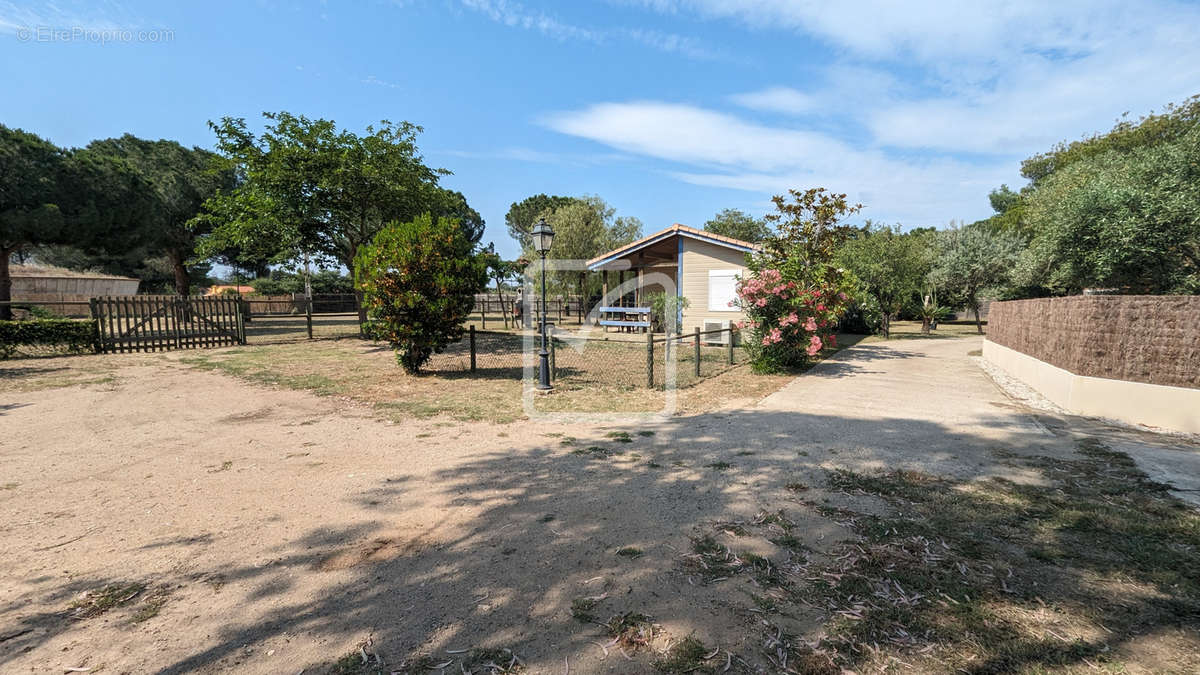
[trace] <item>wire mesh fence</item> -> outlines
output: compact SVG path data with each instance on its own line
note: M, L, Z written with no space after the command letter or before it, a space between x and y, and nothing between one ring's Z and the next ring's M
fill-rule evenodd
M540 300L514 293L508 294L489 293L476 295L474 308L467 321L481 330L512 329L528 328L534 325L540 320L541 312ZM551 322L561 326L570 324L583 325L587 320L587 309L577 296L559 296L546 298L546 314Z
M334 313L306 315L263 315L255 316L244 326L247 344L264 344L324 338L356 337L360 335L360 326L357 313Z
M732 329L670 336L657 335L599 338L556 329L547 346L551 377L556 386L611 386L625 388L648 388L687 387L746 362L744 351L736 345L737 333ZM465 337L432 357L427 367L429 371L443 373L468 372L480 377L509 378L513 379L536 378L541 346L540 336L532 332L520 333L476 330L472 325Z

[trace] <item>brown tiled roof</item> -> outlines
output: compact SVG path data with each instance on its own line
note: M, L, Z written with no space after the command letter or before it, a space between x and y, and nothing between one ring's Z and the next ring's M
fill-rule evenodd
M587 261L589 266L601 260L619 255L635 250L650 241L658 238L665 234L673 233L677 234L684 233L697 236L714 241L757 250L761 249L761 245L705 231L681 224L675 223L669 227L603 254Z

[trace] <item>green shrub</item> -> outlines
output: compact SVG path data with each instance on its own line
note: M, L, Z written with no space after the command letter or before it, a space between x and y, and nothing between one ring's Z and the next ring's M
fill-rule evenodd
M679 332L678 321L679 313L690 306L690 301L686 297L667 294L663 292L655 292L647 295L651 312L651 318L656 330L665 331L673 333Z
M360 249L355 260L356 279L364 296L363 305L371 318L367 328L373 337L386 341L396 350L397 360L407 373L417 373L434 353L439 353L463 335L463 322L474 308L474 294L484 291L487 281L486 259L474 252L474 245L455 219L439 218L435 221L427 214L407 223L390 224L378 233L371 244Z
M60 348L70 353L80 353L93 350L98 340L95 323L89 320L53 319L38 319L15 321L0 321L0 359L10 357L16 353L18 346L51 346Z

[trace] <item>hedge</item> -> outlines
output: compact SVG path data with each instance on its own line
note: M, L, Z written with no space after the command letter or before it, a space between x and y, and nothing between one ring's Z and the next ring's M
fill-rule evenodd
M71 353L79 353L94 350L98 340L95 322L88 320L54 319L33 319L20 321L6 320L0 321L0 359L10 358L20 346L57 346Z

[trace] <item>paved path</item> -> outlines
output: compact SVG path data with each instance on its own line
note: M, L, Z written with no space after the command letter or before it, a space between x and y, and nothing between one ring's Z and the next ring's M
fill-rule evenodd
M830 421L820 427L801 423L795 433L855 447L850 454L864 464L878 466L904 466L953 475L990 474L998 469L993 460L996 448L1030 454L1069 455L1079 437L1097 437L1116 450L1129 454L1150 477L1177 487L1179 496L1200 505L1200 447L1180 436L1149 433L1076 416L1053 414L1031 408L1004 391L980 368L972 354L982 346L979 338L955 339L913 339L857 345L814 367L811 371L761 402L759 408L766 411L789 411Z

